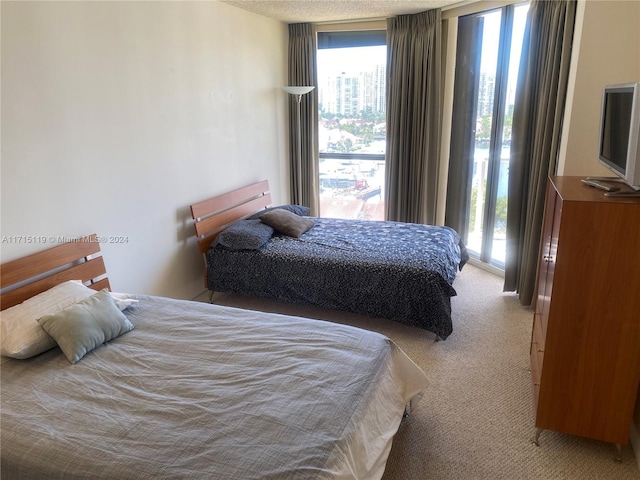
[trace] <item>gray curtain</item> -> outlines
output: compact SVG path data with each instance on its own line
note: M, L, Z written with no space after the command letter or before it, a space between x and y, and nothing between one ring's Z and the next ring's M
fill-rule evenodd
M301 128L301 134L298 140L297 121L297 99L295 95L290 95L289 106L289 135L291 178L291 185L290 194L292 203L304 205L311 208L310 215L317 216L318 212L319 193L318 166L318 136L317 132L318 118L317 88L302 96L300 108ZM312 24L289 24L288 73L288 86L317 86L316 35ZM301 146L301 158L298 159L298 143L300 139Z
M469 15L458 18L458 30L451 132L451 140L449 148L449 171L447 185L445 224L457 231L461 238L466 239L468 234L473 172L477 111L483 33L484 29L484 19L480 16Z
M504 291L518 291L520 303L531 306L535 292L537 270L547 179L549 175L554 175L556 171L566 94L576 8L576 0L560 0L554 1L532 0L527 19L514 110L508 196L507 234Z
M386 158L387 165L386 186L386 216L387 220L430 224L435 223L441 128L441 57L442 41L440 8L413 15L404 15L387 20L387 125Z

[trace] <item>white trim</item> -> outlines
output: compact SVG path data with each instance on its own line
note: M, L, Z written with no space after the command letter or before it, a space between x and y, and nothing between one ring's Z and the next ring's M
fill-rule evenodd
M499 268L481 261L478 259L471 257L468 262L468 263L486 271L502 278L504 278L504 271Z
M580 53L580 49L585 12L585 0L578 0L576 7L574 34L571 49L571 54L565 105L565 110L563 115L562 128L556 170L556 175L563 175L565 171L568 144L568 140L571 130L572 111L575 97L575 91Z
M527 3L531 0L470 0L450 5L442 8L442 19L445 19L494 10L509 5L516 5L522 3Z

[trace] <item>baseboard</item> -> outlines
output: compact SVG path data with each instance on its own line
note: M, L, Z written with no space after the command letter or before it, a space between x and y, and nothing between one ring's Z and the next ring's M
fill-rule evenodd
M493 274L500 277L504 278L504 270L499 269L499 268L481 261L478 259L471 257L468 262L468 263Z
M638 429L633 422L631 426L630 437L630 442L635 455L639 470L640 468L640 433Z

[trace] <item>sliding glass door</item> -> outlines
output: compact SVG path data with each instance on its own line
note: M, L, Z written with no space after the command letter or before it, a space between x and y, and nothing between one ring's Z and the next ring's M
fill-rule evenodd
M506 6L502 8L459 18L450 161L447 223L459 230L473 258L504 269L507 198L512 119L518 70L528 4Z

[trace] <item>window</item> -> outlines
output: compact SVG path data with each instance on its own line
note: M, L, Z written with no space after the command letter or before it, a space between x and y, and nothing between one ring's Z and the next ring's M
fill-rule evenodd
M384 195L386 132L386 31L370 31L340 32L319 32L318 37L318 48L317 63L318 69L319 135L319 153L320 217L379 220L384 220Z
M528 4L510 5L494 10L461 17L458 24L458 39L456 72L450 157L450 165L455 165L455 171L450 170L449 175L460 175L465 177L460 184L465 185L466 193L459 217L463 219L463 224L456 227L466 243L471 256L500 268L504 268L506 249L506 231L508 171L511 142L511 125L515 100L515 92Z

